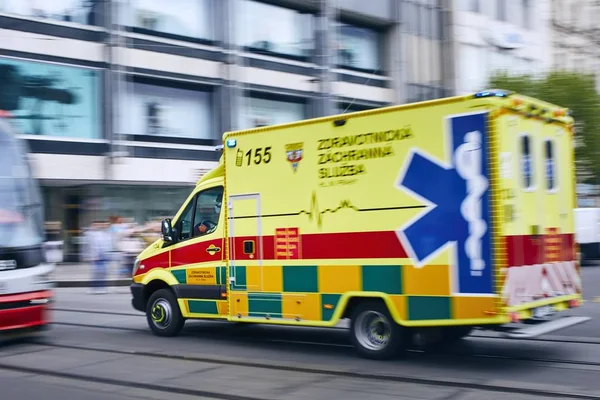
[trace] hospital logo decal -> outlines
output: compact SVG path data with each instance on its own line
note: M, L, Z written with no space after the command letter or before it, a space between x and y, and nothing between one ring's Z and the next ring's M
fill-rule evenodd
M303 157L303 143L293 143L285 145L286 155L287 160L291 165L294 172L296 172L299 164Z
M423 266L446 249L450 248L454 257L450 262L453 269L452 288L453 294L494 294L494 286L492 270L491 219L489 184L487 122L487 111L451 116L445 120L445 139L447 154L442 160L420 149L413 149L408 155L397 182L395 186L425 204L426 208L397 230L397 234L408 255L414 260L416 268Z

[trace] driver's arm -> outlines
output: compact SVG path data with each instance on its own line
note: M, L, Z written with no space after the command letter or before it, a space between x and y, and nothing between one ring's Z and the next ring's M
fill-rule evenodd
M196 226L197 232L197 234L202 235L207 233L208 229L208 227L202 223L201 223Z

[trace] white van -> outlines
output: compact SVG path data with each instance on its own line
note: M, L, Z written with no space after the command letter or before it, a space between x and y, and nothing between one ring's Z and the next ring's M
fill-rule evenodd
M588 207L584 208L576 208L574 213L575 219L575 236L576 242L580 245L581 259L582 262L596 260L600 260L600 208L594 207L595 208Z

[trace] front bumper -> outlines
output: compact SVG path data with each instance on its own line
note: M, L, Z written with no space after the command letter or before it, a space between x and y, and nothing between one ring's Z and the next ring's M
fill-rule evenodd
M52 299L52 291L45 290L25 293L15 294L0 296L0 333L31 328L48 325L50 322L50 306Z
M145 312L145 304L143 294L144 289L144 285L137 283L135 283L130 286L130 288L132 295L132 307L138 311Z

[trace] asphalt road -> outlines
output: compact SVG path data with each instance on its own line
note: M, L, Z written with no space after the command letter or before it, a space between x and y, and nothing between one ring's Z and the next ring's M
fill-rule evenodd
M583 274L586 304L570 313L591 316L593 321L533 340L506 340L485 332L478 333L460 345L439 353L409 352L402 359L386 362L359 359L350 346L345 329L312 329L195 321L187 324L183 335L175 338L158 338L150 334L144 315L131 309L128 288L116 288L108 295L88 295L85 289L58 289L54 315L57 323L37 341L11 343L0 347L0 396L1 400L52 399L195 399L212 398L245 400L254 399L377 399L528 400L550 398L543 391L577 394L581 398L600 398L600 303L592 301L600 295L600 267L584 267Z

